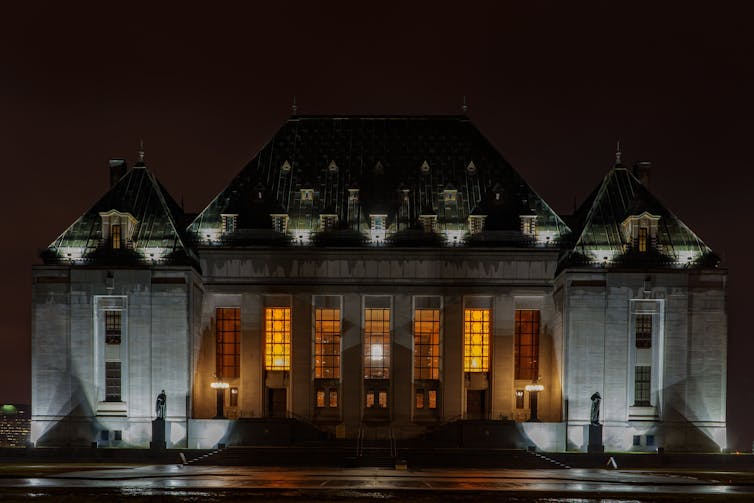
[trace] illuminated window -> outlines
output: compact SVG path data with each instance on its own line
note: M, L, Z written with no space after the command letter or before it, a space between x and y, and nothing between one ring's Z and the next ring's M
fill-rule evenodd
M540 312L537 310L515 310L515 379L528 380L534 380L538 378L539 329L540 321Z
M464 312L464 372L487 372L489 368L489 346L490 324L490 309L486 308L466 308Z
M113 401L117 402L121 401L121 337L122 332L121 321L121 311L117 310L105 310L105 346L104 350L105 368L105 401Z
M218 378L231 378L239 376L240 364L240 308L216 308L216 374Z
M645 227L640 227L638 231L638 250L641 254L647 252L648 229Z
M304 201L313 201L314 191L313 189L301 189L301 200Z
M379 407L382 408L387 408L387 392L383 390L384 391L379 391L378 395L378 399Z
M440 309L416 309L414 315L414 379L439 379L439 357L440 347L439 343L440 331Z
M516 408L519 409L523 409L524 407L524 390L516 390L515 394Z
M110 229L111 235L111 239L112 249L120 249L121 247L122 237L121 228L120 224L113 224Z
M287 232L289 218L287 214L271 214L272 224L273 228L276 232L285 233Z
M291 320L290 322L291 309L287 307L265 308L265 334L266 338L265 359L265 366L266 370L281 370L286 371L290 370L291 338Z
M237 387L234 387L230 388L230 406L233 407L237 407L238 405L238 389Z
M637 314L635 321L635 342L636 348L652 348L652 314Z
M481 232L484 230L484 226L486 215L469 215L468 220L469 232L472 234L476 234Z
M364 377L367 379L389 379L390 363L390 308L366 308L364 314L364 322L365 326L364 333Z
M416 392L415 399L415 405L417 409L423 409L424 407L424 390L419 388Z
M341 332L340 309L334 308L315 308L315 331L314 362L315 378L327 378L336 379L340 378L340 346Z
M428 408L431 409L436 409L437 407L437 390L428 390L427 395Z
M222 224L222 231L225 233L231 233L235 232L237 224L237 220L238 214L221 214Z
M329 231L335 229L337 224L338 218L337 214L320 214L320 231Z
M337 408L338 406L338 394L337 390L333 389L332 388L329 392L329 407L332 408Z
M324 408L325 406L325 390L323 389L318 389L316 393L316 407L319 408Z
M521 231L524 235L531 236L536 236L536 215L523 215L520 217L521 223Z
M651 366L635 366L634 406L651 406L650 397L651 373Z
M366 407L369 408L373 408L375 404L375 393L373 392L367 392L366 397Z

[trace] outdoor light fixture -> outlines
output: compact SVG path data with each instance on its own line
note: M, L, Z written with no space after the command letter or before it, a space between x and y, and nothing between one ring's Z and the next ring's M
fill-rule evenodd
M211 387L216 390L216 414L215 419L225 419L224 414L224 395L225 389L229 388L229 383L221 381L217 381L210 384Z
M537 399L538 393L544 390L544 386L542 384L538 384L529 384L525 386L525 390L529 392L530 398L530 405L531 413L530 417L529 422L539 422L537 411Z

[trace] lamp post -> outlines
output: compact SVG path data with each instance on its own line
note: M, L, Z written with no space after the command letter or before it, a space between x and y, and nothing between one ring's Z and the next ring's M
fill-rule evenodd
M224 412L224 397L225 389L229 388L229 383L224 382L220 380L221 381L212 382L211 387L216 390L216 415L213 419L225 419Z
M530 405L531 413L528 422L539 422L537 411L537 403L538 393L544 390L544 386L542 384L538 384L529 384L525 386L525 390L529 392L530 398Z

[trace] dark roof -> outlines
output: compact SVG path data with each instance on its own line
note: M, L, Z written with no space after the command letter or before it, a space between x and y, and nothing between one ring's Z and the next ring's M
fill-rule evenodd
M437 214L437 229L451 231L465 228L467 217L477 207L477 213L487 215L487 230L520 233L520 214L537 214L537 229L555 242L570 231L560 218L532 189L465 116L295 116L290 118L262 149L198 216L188 228L201 240L210 242L218 238L222 214L238 214L237 229L270 228L269 214L284 211L289 217L289 229L317 230L321 213L337 214L342 230L368 231L370 214L387 214L392 233L417 228L420 214ZM348 188L359 188L358 214L349 213ZM301 188L314 190L313 201L301 199ZM446 191L458 191L453 195L445 196Z
M624 266L629 265L638 265L642 266L663 265L687 266L705 263L712 255L710 248L679 219L662 205L658 199L622 164L616 164L574 214L572 224L576 238L574 249L564 260L564 265L575 264L591 264ZM621 229L621 225L629 216L639 216L645 213L659 218L657 235L649 254L638 255Z
M196 263L196 256L187 243L187 237L182 229L184 218L181 208L146 167L137 167L129 171L96 203L50 244L43 256L46 262L70 261L88 263L126 262L145 263L156 261L175 263ZM107 243L103 243L101 213L111 210L132 215L137 222L132 235L133 246L118 252L108 250Z

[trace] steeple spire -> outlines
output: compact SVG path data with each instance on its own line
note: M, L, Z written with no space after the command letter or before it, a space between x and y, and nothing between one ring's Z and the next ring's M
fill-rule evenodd
M292 113L292 115L296 115L297 113L297 109L296 96L294 95L293 97L291 109Z
M461 110L462 108L462 113L465 114L468 112L468 108L469 108L466 100L466 96L464 95L462 99L462 105Z
M617 165L622 164L622 157L621 144L619 139L617 142L615 157L615 164Z
M143 139L140 139L138 154L138 158L137 165L144 165L144 158L145 156Z

